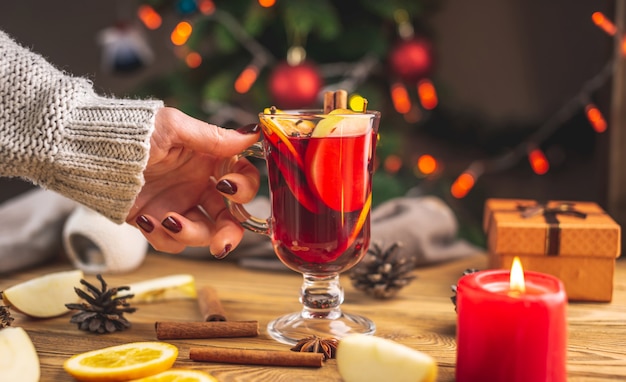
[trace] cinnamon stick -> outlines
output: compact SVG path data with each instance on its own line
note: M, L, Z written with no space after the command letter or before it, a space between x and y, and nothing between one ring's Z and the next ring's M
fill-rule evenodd
M347 109L347 96L348 94L346 90L341 89L334 92L334 108L337 109Z
M334 92L332 91L326 91L324 94L324 102L323 100L324 108L324 114L329 114L330 112L331 111L335 109L335 103Z
M211 287L207 286L198 290L198 302L200 311L204 320L208 322L213 321L227 321L226 317L225 312L219 299L216 290Z
M331 91L326 91L324 94L324 114L327 114L336 109L347 109L348 105L347 106L348 94L346 90L341 89L333 92Z
M158 340L173 339L195 339L218 338L245 337L254 337L259 335L259 326L257 321L214 321L212 322L156 322L155 327L156 335Z
M323 364L323 353L302 352L267 350L245 349L210 347L204 347L202 348L190 348L189 353L190 359L196 361L241 364L249 364L273 366L292 366L321 367Z

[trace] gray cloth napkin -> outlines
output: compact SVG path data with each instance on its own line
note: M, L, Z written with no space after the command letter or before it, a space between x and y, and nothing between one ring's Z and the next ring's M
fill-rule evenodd
M8 200L0 205L0 267L0 274L11 272L41 264L61 254L63 224L65 220L78 204L54 192L40 189L33 189Z
M384 247L399 241L403 246L398 250L416 258L416 267L450 260L478 253L482 250L457 237L458 223L452 211L441 199L431 196L403 197L392 199L374 208L371 214L372 241L380 243ZM80 205L49 190L35 189L0 204L0 274L14 271L40 264L58 255L63 252L62 235L64 225L68 216ZM269 237L246 231L242 243L225 259L238 262L241 266L253 268L283 270L288 269L275 257ZM254 216L265 217L269 215L269 200L265 197L257 197L254 201L246 205L246 209ZM193 258L213 259L207 248L189 248L180 255Z

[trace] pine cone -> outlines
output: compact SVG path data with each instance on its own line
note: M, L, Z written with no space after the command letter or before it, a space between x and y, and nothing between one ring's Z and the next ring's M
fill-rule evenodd
M123 297L115 297L118 291L129 290L128 286L107 289L107 284L99 273L97 277L101 284L101 290L89 283L85 280L81 280L81 284L85 285L92 296L78 288L74 288L79 297L87 301L87 303L76 303L64 304L68 308L82 311L72 316L70 323L77 323L78 329L98 333L109 333L126 329L131 326L130 322L122 315L125 313L132 313L136 311L136 308L132 308L126 300L133 297L134 295L127 295Z
M349 273L352 283L355 288L375 297L381 299L387 299L396 295L399 290L409 284L416 277L411 273L415 266L415 259L413 256L400 254L401 243L397 242L384 249L377 243L373 243L360 263L353 268Z
M14 318L12 317L8 306L2 305L0 305L0 329L10 326ZM0 294L0 300L1 298L1 292Z
M453 285L452 284L451 289L453 291L454 295L450 297L451 300L455 307L455 313L457 310L457 285ZM472 269L467 269L463 272L462 276L468 275L472 273L478 272L480 270L471 268Z

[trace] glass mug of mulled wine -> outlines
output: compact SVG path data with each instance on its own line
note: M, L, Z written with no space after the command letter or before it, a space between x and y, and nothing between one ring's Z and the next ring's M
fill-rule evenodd
M340 309L344 296L338 275L356 265L366 253L370 240L370 211L372 199L371 187L374 157L380 113L376 111L356 112L346 109L337 109L325 115L322 110L299 110L279 111L272 107L259 115L263 138L238 157L249 156L266 159L270 194L270 218L264 219L251 216L242 205L226 200L230 211L247 229L270 237L277 257L290 269L303 274L304 281L300 293L301 311L285 315L270 322L267 328L270 335L280 342L294 344L303 338L312 336L340 338L351 333L374 334L375 324L366 317L345 313Z

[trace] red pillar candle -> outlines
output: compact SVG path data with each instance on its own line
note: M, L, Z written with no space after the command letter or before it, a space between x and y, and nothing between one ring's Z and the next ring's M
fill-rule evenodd
M562 282L553 276L535 272L523 272L520 265L521 287L513 285L512 272L504 270L492 270L476 272L462 277L457 286L457 311L458 313L456 382L565 382L567 378L566 373L566 350L567 334L566 311L567 298Z

